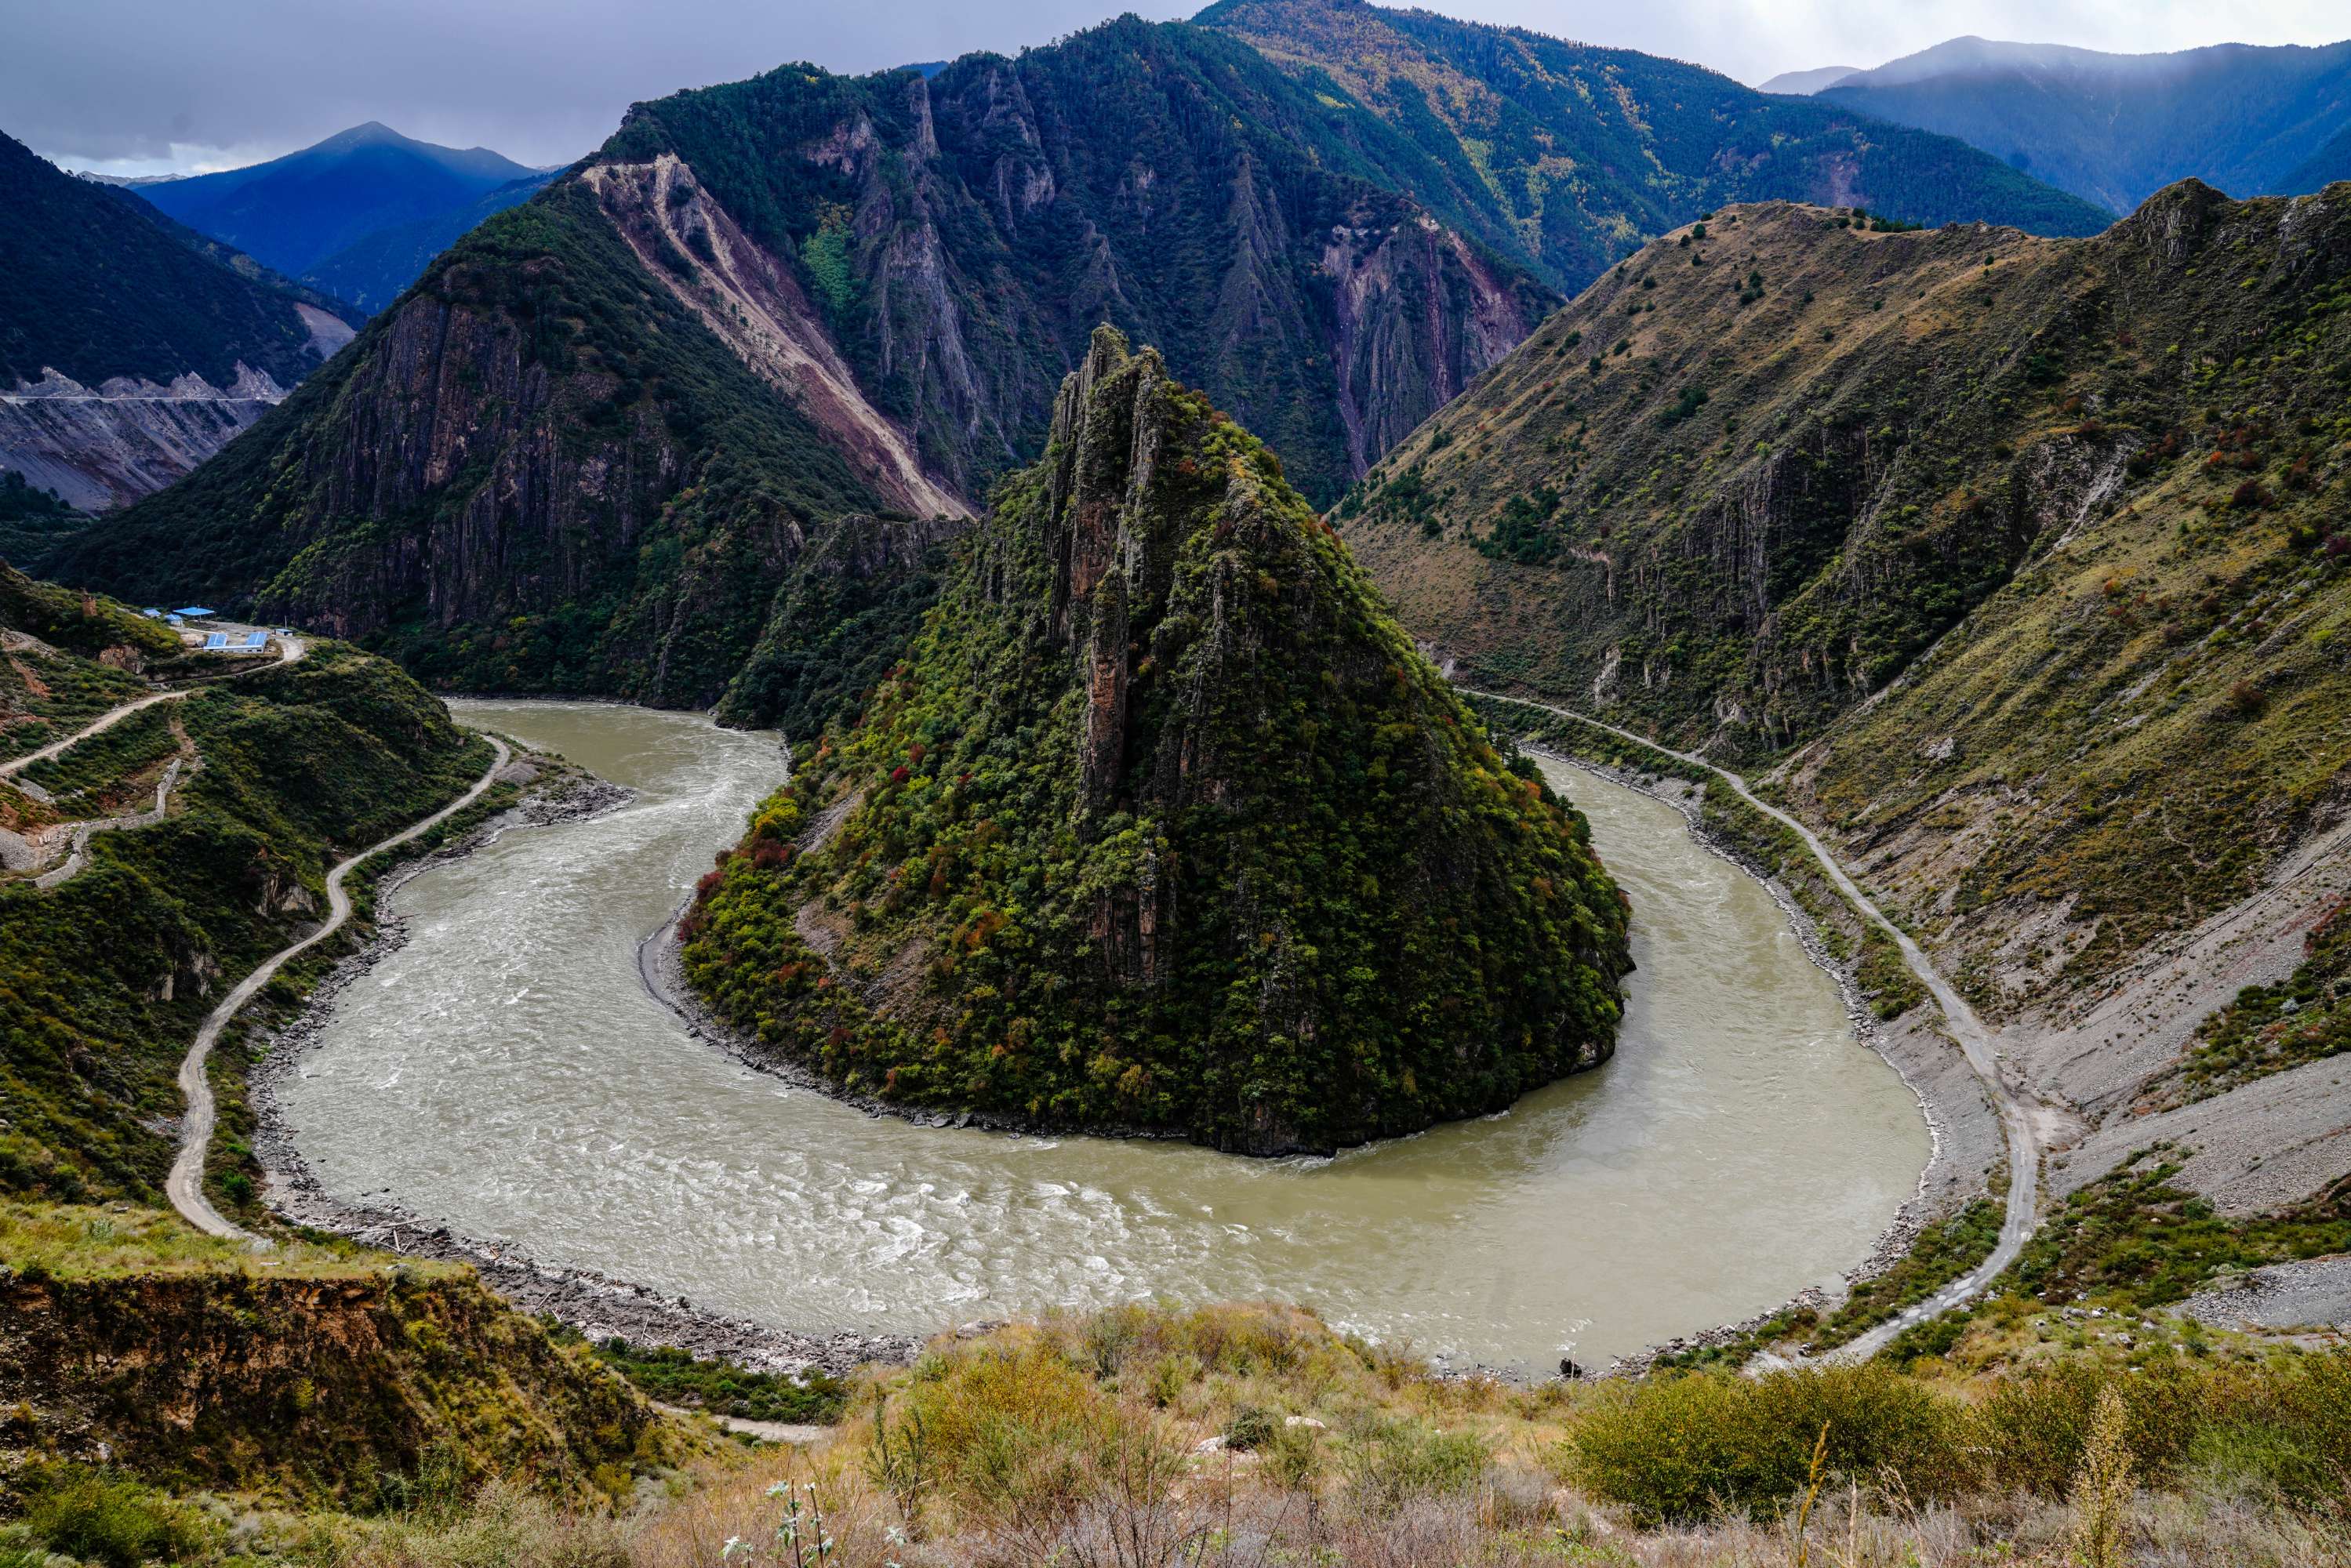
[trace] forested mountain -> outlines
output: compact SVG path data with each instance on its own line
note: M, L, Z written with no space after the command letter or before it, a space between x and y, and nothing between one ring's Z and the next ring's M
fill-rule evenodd
M137 193L176 220L236 247L282 273L304 278L370 311L381 309L414 278L425 262L484 217L526 198L549 178L486 149L454 150L414 141L371 121L294 153L247 167L136 187Z
M764 1050L903 1107L973 1110L1025 1125L1147 1129L1259 1155L1329 1149L1503 1108L1526 1091L1606 1059L1613 1050L1627 956L1623 901L1591 852L1583 819L1500 758L1260 444L1106 327L1061 392L1043 462L1002 485L910 651L879 684L857 725L809 749L792 783L759 809L744 848L708 878L681 927L687 976Z
M1964 37L1843 78L1821 90L1820 100L1876 118L1954 135L2062 188L2118 213L2130 211L2158 189L2182 178L2199 178L2236 196L2308 193L2351 172L2341 162L2342 139L2351 135L2351 40L2318 47L2224 45L2166 54L2120 55L2071 47ZM2338 144L2335 165L2313 162L2330 143Z
M1322 503L1494 361L1634 235L1746 183L1860 189L1905 210L2077 224L2089 210L1949 140L1876 127L1861 141L1849 115L1756 95L1706 72L1399 15L1395 37L1457 75L1477 65L1509 81L1493 181L1468 161L1483 141L1475 115L1438 135L1400 110L1409 66L1354 87L1286 53L1270 58L1233 27L1364 13L1342 5L1217 10L1207 26L1121 19L1029 52L850 79L801 65L636 106L606 146L538 197L461 239L318 388L199 479L57 560L60 573L149 593L168 580L213 599L325 620L442 682L510 689L609 690L671 703L713 701L759 644L765 674L735 689L730 714L781 717L755 694L813 691L797 639L831 591L799 593L786 581L807 540L844 513L958 517L1041 447L1055 389L1103 321L1163 346L1172 370L1266 437L1301 491ZM902 613L935 538L824 553L880 566L849 598ZM1585 138L1586 93L1622 109L1636 89L1667 94L1579 148L1575 180L1528 152L1536 137ZM1662 148L1692 171L1659 194L1609 166L1647 167ZM1738 179L1695 172L1752 141ZM1524 82L1528 63L1580 74L1577 86ZM1575 197L1524 211L1512 187ZM1715 109L1671 109L1702 89Z
M1442 168L1446 196L1480 215L1479 235L1572 292L1647 238L1726 202L1780 198L1861 206L1915 222L1991 221L2047 234L2093 234L2112 217L1949 139L1872 120L1834 105L1766 95L1698 66L1358 0L1217 0L1196 20L1244 39L1319 91L1333 88L1393 127Z
M1326 497L1514 343L1562 297L1528 267L1503 258L1504 234L1483 209L1459 202L1440 163L1383 120L1298 82L1243 44L1213 30L1126 17L1013 57L970 55L925 78L905 71L852 80L802 67L639 106L597 161L612 167L678 158L754 243L791 263L860 385L881 413L911 432L923 468L967 498L1037 452L1056 386L1103 320L1165 347L1172 366L1271 441L1307 493Z
M699 706L716 700L746 659L778 590L814 533L881 501L831 443L642 267L585 182L569 181L476 230L333 363L192 479L76 540L54 574L151 598L171 589L374 639L431 680L465 689L616 693L652 702Z
M528 199L554 177L550 174L533 173L491 188L473 200L413 220L377 229L308 266L304 277L318 287L371 314L384 308L423 272L426 266L469 231L495 214Z
M337 304L162 217L127 192L69 176L10 138L0 137L0 465L82 507L104 507L154 490L208 456L351 335Z

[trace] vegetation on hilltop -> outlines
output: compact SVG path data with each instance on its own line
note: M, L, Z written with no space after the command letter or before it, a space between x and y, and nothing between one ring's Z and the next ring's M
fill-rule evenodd
M975 1110L1030 1124L1153 1129L1250 1152L1333 1147L1504 1106L1528 1089L1604 1059L1612 1048L1625 956L1623 901L1589 849L1586 825L1521 762L1507 761L1383 610L1344 550L1284 481L1272 453L1105 329L1064 392L1045 462L1007 482L904 661L881 684L857 727L808 751L797 779L760 808L740 849L706 878L684 925L686 974L723 1016L776 1054L899 1106Z
M2346 387L2351 387L2351 186L2298 201L2232 203L2191 183L2091 241L2038 241L2003 231L1863 232L1847 214L1780 205L1719 214L1622 265L1389 459L1338 510L1349 538L1416 632L1438 641L1477 683L1533 688L1676 740L1753 757L1836 731L1806 758L1791 789L1832 828L1906 861L1885 885L1896 909L1958 952L1951 966L1984 1007L2019 1006L2063 973L2086 983L2159 931L2236 900L2328 800L2344 758L2324 718L2341 706L2331 643L2345 609ZM2068 900L2066 925L2038 948L2005 949L2016 900Z

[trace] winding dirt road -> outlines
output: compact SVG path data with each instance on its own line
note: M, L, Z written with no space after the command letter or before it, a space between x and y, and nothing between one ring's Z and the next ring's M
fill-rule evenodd
M350 870L371 856L414 839L480 799L509 759L510 751L502 740L489 737L494 754L489 768L465 793L434 813L339 862L325 881L329 906L328 919L308 936L267 958L234 988L204 1020L182 1061L177 1079L186 1103L179 1150L166 1184L172 1203L192 1224L213 1236L267 1244L219 1214L203 1193L204 1162L217 1114L206 1071L207 1059L225 1024L291 959L339 930L350 915L351 904L343 884Z
M0 779L11 777L33 764L59 755L77 744L104 731L135 713L161 704L181 700L205 687L200 684L174 690L153 693L108 711L81 730L32 752L0 764ZM304 640L298 637L272 638L280 649L279 665L298 662L308 651Z
M1917 946L1866 895L1818 836L1795 818L1755 796L1743 778L1699 756L1669 748L1648 737L1567 708L1461 687L1469 694L1513 703L1593 727L1706 770L1725 781L1744 801L1798 834L1833 882L1853 904L1894 938L1907 966L1935 998L1948 1027L2001 1118L2010 1163L2010 1183L2001 1230L1996 1246L1982 1262L1928 1298L1823 1357L1830 1361L1865 1361L1904 1330L1980 1294L2019 1255L2035 1228L2042 1150L2030 1103L2001 1069L1989 1029Z

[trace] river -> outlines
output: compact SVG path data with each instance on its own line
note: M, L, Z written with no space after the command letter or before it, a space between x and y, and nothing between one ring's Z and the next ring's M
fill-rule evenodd
M1272 1297L1311 1304L1335 1323L1457 1360L1545 1371L1565 1354L1587 1364L1770 1306L1856 1263L1914 1187L1930 1148L1918 1104L1891 1069L1855 1040L1833 988L1760 885L1696 843L1670 808L1573 769L1552 778L1591 818L1596 847L1634 901L1634 975L1617 1056L1605 1067L1529 1095L1509 1113L1319 1160L1253 1161L1182 1145L928 1129L868 1114L749 1070L700 1042L641 987L633 951L784 771L776 737L718 729L699 716L613 706L465 701L459 718L556 751L639 794L627 809L583 822L511 831L471 857L425 873L396 894L411 940L337 997L315 1048L279 1094L287 1126L329 1194L387 1200L477 1237L512 1240L543 1261L609 1273L788 1328L924 1330L1064 1303Z

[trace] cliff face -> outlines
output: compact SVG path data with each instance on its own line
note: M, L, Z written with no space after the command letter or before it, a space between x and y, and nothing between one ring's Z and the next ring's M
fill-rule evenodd
M1327 497L1523 335L1558 296L1419 198L1439 172L1411 143L1339 99L1316 94L1218 33L1124 18L1019 57L967 56L930 78L904 71L851 80L803 67L638 106L601 157L616 167L679 159L750 238L802 279L867 399L914 434L921 467L965 497L1038 452L1056 388L1101 320L1166 345L1173 367L1272 441L1301 488Z
M1604 1060L1612 1048L1625 956L1623 903L1587 847L1583 821L1498 756L1257 443L1106 328L1058 397L1045 461L1004 485L905 658L881 684L857 727L830 739L804 776L762 808L740 852L708 878L686 923L688 976L716 1006L780 1057L814 1065L853 1091L911 1107L969 1109L1028 1124L1146 1128L1257 1154L1329 1148L1505 1106L1526 1089Z

